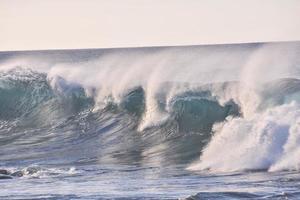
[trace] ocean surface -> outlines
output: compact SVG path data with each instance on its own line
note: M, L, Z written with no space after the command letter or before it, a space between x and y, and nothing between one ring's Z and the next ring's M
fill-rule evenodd
M182 199L300 199L300 42L283 42L279 43L266 43L198 46L113 49L67 50L0 52L0 199Z

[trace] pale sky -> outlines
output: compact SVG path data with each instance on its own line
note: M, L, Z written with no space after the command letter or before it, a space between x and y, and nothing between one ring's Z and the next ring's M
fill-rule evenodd
M300 0L0 0L0 51L15 50L66 49L123 47L191 45L206 44L275 41L289 41L300 40Z

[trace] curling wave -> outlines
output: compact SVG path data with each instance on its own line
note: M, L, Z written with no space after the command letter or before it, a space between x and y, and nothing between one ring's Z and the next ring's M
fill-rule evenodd
M0 72L0 161L6 165L12 165L16 162L27 164L56 162L54 164L71 165L93 163L115 163L153 165L167 165L182 164L193 170L229 171L252 170L299 170L299 130L300 90L299 55L300 49L298 43L258 44L240 46L172 48L117 50L104 50L94 57L87 51L88 60L73 57L66 53L68 59L59 58L57 63L50 52L40 59L36 56L19 59L5 60ZM29 66L29 68L16 66Z
M200 86L192 91L185 91L173 97L170 102L166 102L166 95L163 90L156 99L159 106L159 112L164 112L168 114L167 119L158 125L149 126L141 131L138 126L143 122L146 110L145 90L141 87L135 87L126 91L119 102L115 102L112 97L107 97L104 107L97 107L97 97L88 95L85 89L80 84L69 82L61 77L49 77L45 74L26 69L18 68L0 73L1 111L1 136L0 141L3 148L7 147L5 155L1 157L8 160L27 159L40 159L51 156L64 160L66 152L73 162L80 162L84 160L98 161L103 159L109 163L117 157L118 162L135 162L155 156L164 156L170 163L177 162L182 163L195 158L204 144L208 141L211 135L211 130L214 123L224 121L227 116L236 116L240 115L238 105L231 101L224 105L220 104L207 88ZM27 152L11 156L21 149L31 149L32 153L28 156ZM89 153L81 157L77 153L83 148L89 149ZM170 87L176 83L165 83L165 87ZM51 148L58 151L52 150L48 153L44 151ZM95 139L99 140L98 144Z

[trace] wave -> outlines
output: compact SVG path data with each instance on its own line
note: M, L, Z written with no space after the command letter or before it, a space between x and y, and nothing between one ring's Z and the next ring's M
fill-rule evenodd
M141 157L151 157L154 152L161 154L170 154L178 151L174 156L164 155L172 161L171 157L175 157L176 162L185 162L198 153L200 148L209 140L211 129L215 122L223 121L228 115L235 116L239 115L239 107L233 102L229 102L225 105L220 104L205 87L200 86L192 91L182 92L167 102L165 91L161 91L156 100L159 107L159 112L166 112L168 116L164 122L158 125L149 126L141 130L139 125L143 123L146 110L146 100L144 88L140 86L128 90L117 103L111 96L106 99L105 106L97 106L97 95L89 96L83 87L76 83L71 83L60 77L49 77L45 74L26 69L17 68L4 72L0 75L1 85L1 136L0 141L2 146L12 147L13 152L20 149L35 147L35 152L27 156L18 154L13 157L14 153L10 154L5 153L9 159L26 159L38 158L50 155L55 152L48 153L44 152L44 148L58 148L62 151L66 151L65 145L70 144L72 151L78 151L82 148L96 149L94 151L108 151L104 156L120 157L125 160L137 162L139 161L136 157L139 153ZM109 144L111 137L121 137L108 146L93 143L96 138L105 144L105 138ZM71 152L75 160L86 160ZM178 83L166 82L164 87L170 87ZM195 139L194 149L187 146ZM78 147L72 143L88 143ZM39 146L42 152L37 151ZM92 151L89 156L93 156ZM168 145L172 147L167 149Z
M58 110L63 108L64 115L79 112L87 107L92 106L93 100L86 97L82 88L78 87L68 87L64 85L60 86L67 88L63 91L60 91L59 88L52 89L51 86L47 80L46 75L41 73L37 73L31 70L24 70L20 68L17 68L9 71L0 73L0 89L1 95L0 99L1 105L0 112L1 110L0 119L3 120L10 120L18 118L35 118L35 120L42 115L46 115L48 119L50 117L54 114L58 115Z
M15 58L13 62L4 61L5 67L0 70L0 129L1 159L7 166L21 161L25 166L34 163L52 163L66 165L94 163L113 163L155 165L161 166L179 164L188 165L190 170L233 171L262 169L270 171L285 170L299 170L300 161L297 156L300 148L298 127L299 115L300 85L298 65L299 59L296 55L300 45L280 43L276 45L259 45L194 48L172 48L132 50L109 50L92 59L88 53L90 59L74 63L70 60L53 64L53 55L32 61L38 56L31 55L25 59ZM24 62L17 65L15 60ZM41 70L36 66L42 65Z
M69 83L61 77L57 77L48 79L46 74L35 72L31 70L17 68L4 73L0 74L1 98L1 112L0 119L3 121L18 119L19 120L26 118L26 121L35 120L43 114L52 121L56 119L66 118L72 115L76 115L84 111L92 111L95 107L95 98L87 95L85 89L80 85L73 83ZM233 102L228 102L223 106L214 98L208 89L199 87L193 91L188 91L180 93L168 102L166 102L165 95L162 91L157 98L157 103L161 112L170 112L170 118L176 119L182 125L181 128L196 128L202 126L204 130L215 122L224 120L229 115L239 115L238 106ZM128 90L119 102L115 102L111 96L107 97L104 108L94 111L108 110L112 112L125 112L141 120L146 108L145 101L145 90L141 87L137 87ZM165 83L165 87L169 87L177 83ZM167 108L168 105L172 108Z

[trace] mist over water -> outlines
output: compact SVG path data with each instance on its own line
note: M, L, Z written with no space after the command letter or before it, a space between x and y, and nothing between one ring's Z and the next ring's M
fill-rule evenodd
M250 180L245 180L245 187L252 188L252 193L238 186L238 179L253 175L253 179L267 183L271 178L276 184L288 176L297 179L300 162L300 135L299 131L300 109L300 42L295 42L231 45L118 49L54 51L24 52L0 52L0 167L8 171L1 176L6 178L3 183L13 186L28 185L29 198L42 198L46 195L55 198L86 198L85 192L90 190L91 199L98 197L157 198L179 198L197 194L194 198L263 198L268 197L273 198L281 192L277 190L276 185L262 187L258 190ZM82 190L66 192L67 190L55 191L49 183L43 192L38 192L34 189L30 190L35 184L31 182L34 177L40 180L61 181L63 185L75 186L78 182L83 184ZM22 198L27 196L18 190L6 189L2 198ZM133 188L120 186L119 191L111 188L132 179L137 172L137 179L133 184ZM228 190L226 180L236 184L232 190ZM157 188L158 184L167 184L165 191ZM296 196L298 181L294 188L289 191ZM95 181L104 188L99 189L90 181ZM214 189L207 189L207 184L212 184ZM137 186L146 181L147 187ZM103 177L108 181L106 188ZM112 191L103 195L103 191Z

